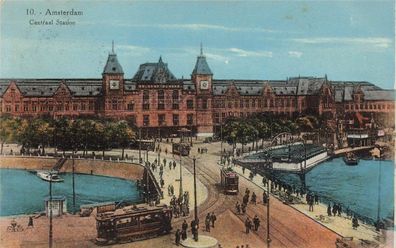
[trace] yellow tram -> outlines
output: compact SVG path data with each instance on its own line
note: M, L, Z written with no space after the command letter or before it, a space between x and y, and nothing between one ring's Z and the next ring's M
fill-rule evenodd
M138 205L130 206L113 211L101 213L98 213L96 217L97 226L97 234L96 243L99 245L105 245L117 243L121 243L152 238L164 234L169 233L172 228L171 223L172 214L171 209L164 205L150 206L146 204L142 204Z

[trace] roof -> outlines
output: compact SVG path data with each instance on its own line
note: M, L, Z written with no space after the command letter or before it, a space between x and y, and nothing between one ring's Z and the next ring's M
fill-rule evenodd
M119 62L118 61L117 56L115 53L111 53L110 55L109 53L108 59L104 68L103 73L104 74L124 74L123 70Z
M395 101L396 99L396 91L394 90L368 90L364 91L363 89L364 95L364 99L367 100L380 100Z
M0 80L0 95L3 95L8 87L11 81L15 82L22 95L26 96L37 97L46 97L53 96L63 82L70 91L73 96L97 96L101 94L102 90L102 79L66 79L68 80L60 79L11 79L9 80Z
M205 56L201 54L201 55L198 56L197 59L195 66L195 67L193 70L192 74L207 75L213 75L213 74L207 63L206 58Z
M173 74L169 69L167 63L163 63L161 56L158 63L148 63L142 64L140 65L138 70L135 74L132 79L132 81L145 82L160 83L164 83L177 80L175 76Z

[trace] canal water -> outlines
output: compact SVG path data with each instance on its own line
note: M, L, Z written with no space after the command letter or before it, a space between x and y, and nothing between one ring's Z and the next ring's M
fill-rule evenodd
M44 198L49 196L49 183L41 179L33 173L24 170L6 169L0 169L0 216L6 216L22 214L29 214L45 210L44 203ZM93 203L124 200L134 202L140 202L139 192L137 188L136 182L110 177L89 175L79 174L75 174L76 211L78 211L80 205ZM53 195L62 195L67 197L67 208L68 212L72 211L73 204L72 183L72 173L59 174L65 181L52 184L52 189Z
M381 218L393 218L394 206L394 161L387 160L383 161L373 160L360 160L358 166L346 166L341 157L335 159L327 161L319 165L306 174L306 185L309 191L315 192L319 195L321 200L326 203L341 203L344 211L347 207L355 213L361 218L364 218L371 223L377 219L378 199L378 195L380 195L380 214ZM301 187L301 182L299 176L291 173L277 173L276 177L284 182ZM381 176L379 182L379 173Z

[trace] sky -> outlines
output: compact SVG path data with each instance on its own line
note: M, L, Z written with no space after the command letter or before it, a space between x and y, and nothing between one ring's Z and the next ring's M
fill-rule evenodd
M284 80L289 77L303 76L326 77L331 80L360 81L368 81L385 88L393 88L395 81L395 33L394 1L204 1L44 1L5 1L0 2L0 78L100 78L114 39L114 47L125 74L125 78L132 78L140 64L147 62L157 62L160 56L177 78L189 78L194 67L201 43L209 65L216 79L243 79ZM48 9L52 11L57 10L73 10L84 12L79 16L57 16L45 15ZM54 25L30 25L30 21L53 20ZM74 21L75 25L55 25L56 19ZM35 15L28 14L32 8Z

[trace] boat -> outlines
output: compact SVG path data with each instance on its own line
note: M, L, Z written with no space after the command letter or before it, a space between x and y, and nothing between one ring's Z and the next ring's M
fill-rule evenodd
M62 182L65 180L61 178L60 178L58 174L58 172L54 171L37 171L37 173L36 175L42 179L42 180L50 182Z
M348 152L343 159L346 165L357 165L359 161L359 159L354 153L350 152Z

